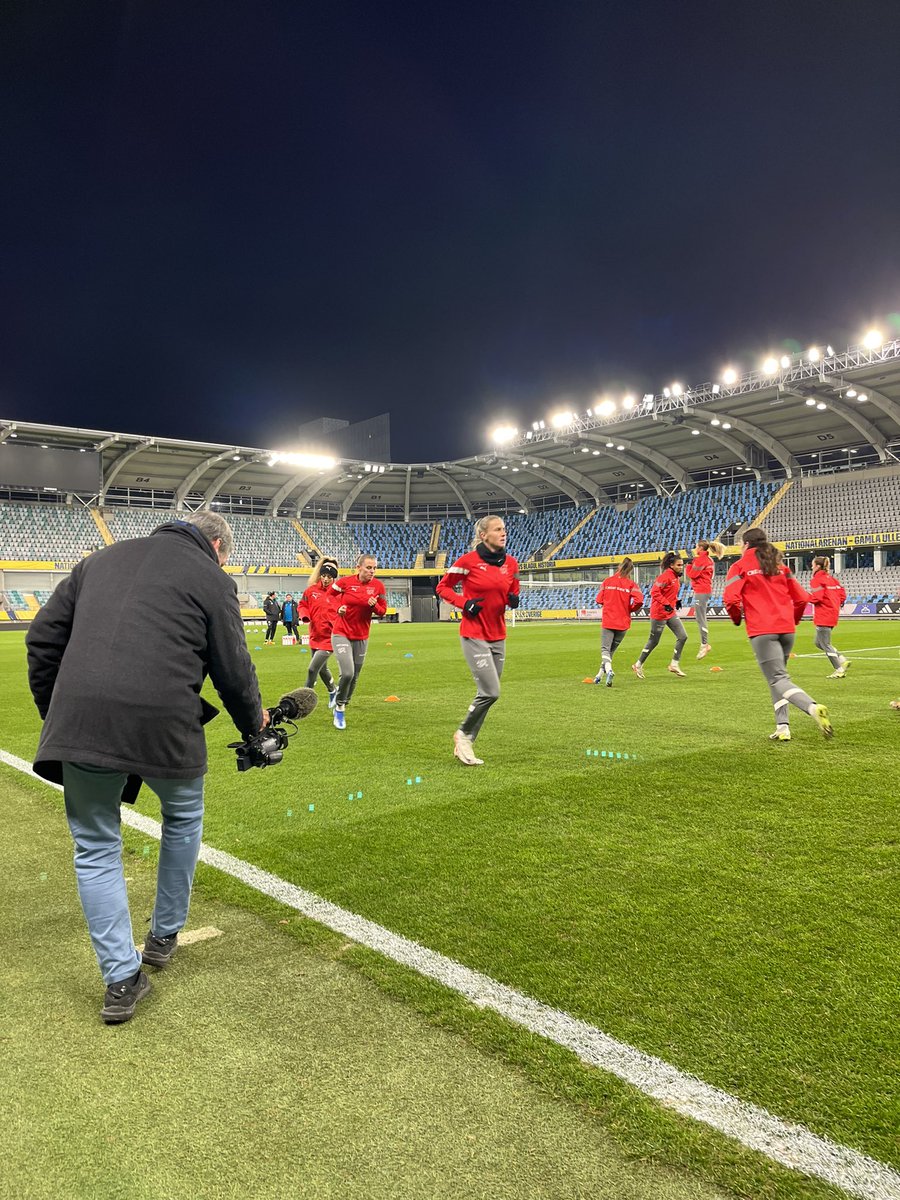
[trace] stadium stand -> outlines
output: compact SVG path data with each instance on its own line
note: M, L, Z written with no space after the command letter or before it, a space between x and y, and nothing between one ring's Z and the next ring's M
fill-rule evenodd
M715 538L734 526L739 527L753 520L779 488L779 484L748 481L707 489L697 489L667 498L654 495L642 499L625 512L611 506L600 508L591 520L566 544L560 557L568 559L628 553L652 552L666 547L677 549L693 547L699 538Z
M0 545L4 558L37 561L52 561L78 560L102 544L99 532L88 510L80 505L76 507L59 503L30 505L13 502L0 503Z
M231 558L232 562L247 566L297 566L300 561L299 556L308 549L291 522L281 518L252 517L228 514L227 518L234 532L235 546ZM170 510L112 509L103 512L113 538L117 541L148 535L161 524L174 520L180 515Z
M378 522L351 522L348 527L352 540L362 551L376 555L380 567L391 569L409 568L415 563L417 555L428 550L433 525L430 521L406 524ZM352 565L354 559L342 561L341 565Z
M302 523L304 528L324 555L335 558L340 566L348 566L354 563L361 551L360 547L353 537L352 527L342 522L304 518Z
M507 544L509 550L521 563L534 559L543 547L554 548L591 510L589 506L570 507L551 509L525 514L509 514L504 517L508 533ZM453 562L471 549L475 522L462 518L453 518L444 521L441 528L440 549L447 552L447 564Z
M766 527L769 537L777 542L804 538L869 534L900 529L900 467L881 473L869 471L836 476L806 476L795 482L767 517Z

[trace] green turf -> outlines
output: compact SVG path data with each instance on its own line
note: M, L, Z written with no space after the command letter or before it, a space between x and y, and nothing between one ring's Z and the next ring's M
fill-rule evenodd
M485 1056L461 1038L434 1029L342 963L296 944L287 928L210 897L201 885L193 906L191 927L214 926L222 936L180 950L165 972L151 971L153 990L128 1026L106 1028L97 1017L102 991L74 892L70 845L60 808L23 783L5 781L0 793L0 871L17 882L19 902L5 928L1 982L4 996L2 1117L4 1157L0 1195L32 1198L283 1197L476 1197L618 1200L724 1200L724 1193L697 1179L627 1157L587 1114L548 1096L509 1066ZM152 907L153 868L138 854L126 862L134 913Z
M684 681L666 674L667 646L651 657L643 685L626 670L647 628L637 625L619 653L616 685L610 690L580 683L597 669L598 629L579 626L520 626L511 631L504 691L477 745L486 767L466 770L452 759L450 738L472 692L453 627L378 627L345 734L332 730L325 710L312 714L279 768L238 777L223 745L234 736L223 717L209 728L212 765L205 839L565 1010L740 1096L884 1160L898 1163L896 914L898 838L896 764L900 719L887 702L900 693L900 624L846 621L834 641L846 653L864 645L893 647L855 660L846 680L830 681L825 657L794 660L794 679L832 709L838 736L827 745L810 719L795 715L793 743L772 745L769 696L741 630L713 624L714 654L697 664L689 642ZM359 954L361 965L383 985L468 1033L482 1045L523 1061L542 1081L606 1113L623 1142L697 1165L750 1196L823 1194L804 1183L734 1165L719 1147L693 1145L603 1083L588 1083L563 1053L532 1051L488 1016L471 1017L395 969ZM0 641L7 703L0 746L28 757L39 723L26 701L19 634ZM266 648L250 634L267 702L302 682L308 656L293 648ZM635 762L584 756L593 748L639 756ZM797 652L812 652L812 628L803 625Z

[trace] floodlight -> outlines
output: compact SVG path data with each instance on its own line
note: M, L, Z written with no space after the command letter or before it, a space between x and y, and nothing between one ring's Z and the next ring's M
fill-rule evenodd
M722 374L722 382L727 386L731 386L736 382L738 377L737 372L733 367L727 367Z
M826 354L829 356L833 356L835 352L832 346L830 344L826 346Z
M711 425L715 426L719 426L721 423L720 419L716 417L711 419Z
M699 436L700 432L698 429L692 429L691 432L692 436Z
M819 361L820 355L819 349L813 345L807 352L807 357L809 362L812 363Z
M300 453L287 453L273 452L269 458L269 465L274 466L281 462L293 466L330 469L336 465L336 459L328 456Z
M816 403L816 408L819 412L825 410L827 406L824 402L820 401L820 402Z
M540 422L539 420L539 429L544 431L545 427L545 423L542 419Z
M682 386L676 382L671 385L671 392L673 396L678 397L682 395Z
M525 435L526 440L532 440L533 436L533 435L532 431L527 431Z
M623 409L630 410L634 408L635 404L635 399L632 395L628 394L623 397L622 404Z
M668 387L663 387L663 396L666 398L670 398L671 392Z
M595 449L592 452L593 455L596 456L600 454L600 451Z
M625 450L625 446L620 444L616 446L617 451L623 451Z
M583 453L589 453L590 449L589 447L585 446L584 446L579 449Z
M536 421L534 422L533 423L532 428L535 432L536 431L540 428L539 424L540 423Z
M783 355L780 360L780 364L783 369L789 368L791 364L791 358L787 355Z
M880 331L876 329L871 329L866 334L863 340L863 344L867 349L874 350L880 348L883 343L883 337Z
M519 471L519 468L517 467L512 467L512 470L514 473Z
M559 412L552 415L550 419L552 428L559 429L571 423L572 415L568 412Z
M516 428L509 425L502 425L497 427L493 430L492 437L493 441L498 444L504 444L511 441L516 437L518 432Z
M777 373L778 369L778 361L773 357L769 357L763 362L762 369L765 374L770 375Z
M723 430L730 430L732 425L728 422L723 422L722 426Z
M816 403L815 399L809 398L805 401L807 407L814 407Z
M717 396L720 392L720 386L717 382L712 385L712 393Z
M597 408L598 414L605 417L612 415L615 411L615 404L611 399L607 398L601 401Z
M612 441L607 441L609 442L605 443L606 448L613 448L614 444Z
M867 402L867 393L862 392L857 395L857 403Z
M594 414L592 408L588 408L586 411L586 415L591 418Z
M237 454L232 456L232 461L236 462L241 460L241 456Z
M845 394L848 398L856 398L857 394L856 390L852 388L848 388Z

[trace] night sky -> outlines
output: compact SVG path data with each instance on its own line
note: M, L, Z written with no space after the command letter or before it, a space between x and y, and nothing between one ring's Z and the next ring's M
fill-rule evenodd
M394 461L429 461L482 452L497 418L529 423L562 403L586 408L597 394L711 380L728 361L749 367L790 339L847 344L900 308L900 4L898 0L574 3L341 0L315 4L186 0L182 3L7 0L0 16L3 187L0 417L255 446L287 446L300 423L325 414L355 420L390 411Z

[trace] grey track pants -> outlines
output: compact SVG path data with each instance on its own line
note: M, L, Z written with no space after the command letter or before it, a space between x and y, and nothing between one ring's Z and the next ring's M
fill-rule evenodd
M794 685L787 672L786 665L795 640L795 634L770 634L751 637L750 642L757 660L770 689L777 725L789 725L789 705L792 704L809 714L810 709L815 703L809 695Z
M314 688L317 677L321 679L328 691L333 692L335 685L333 677L327 664L331 652L324 650L315 650L312 655L305 685L308 688Z
M650 635L639 657L639 662L642 664L659 643L663 629L668 627L675 637L676 641L672 661L678 662L687 639L687 634L681 621L677 616L673 615L665 621L651 620Z
M835 670L840 669L841 663L841 657L838 651L834 647L831 641L832 628L824 626L816 626L815 643L817 648L823 651L828 658Z
M701 645L706 645L708 642L708 627L707 612L710 596L706 594L694 595L694 611L695 617L700 633L701 641Z
M601 641L601 671L607 671L612 669L612 658L625 636L626 630L603 629Z
M478 639L462 638L461 642L464 656L476 683L477 693L460 727L461 731L473 740L477 737L489 709L500 696L500 678L504 667L506 646L505 640L490 642Z
M333 650L338 663L340 675L336 707L343 708L351 699L364 663L369 640L351 640L343 635L332 635Z

